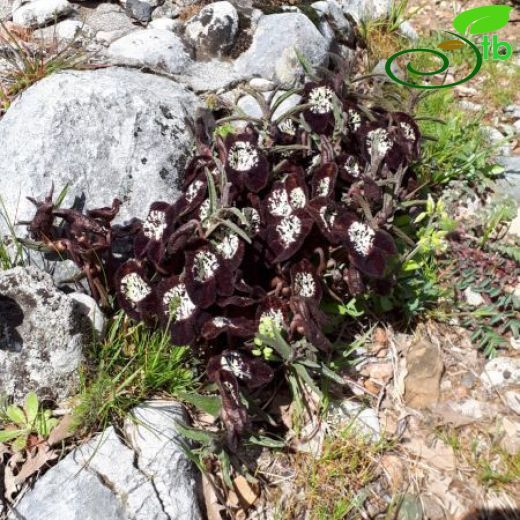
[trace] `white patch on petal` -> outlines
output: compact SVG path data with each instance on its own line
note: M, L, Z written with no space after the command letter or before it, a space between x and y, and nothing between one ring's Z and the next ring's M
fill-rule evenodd
M195 304L191 300L187 292L185 284L181 283L166 292L163 297L163 304L169 313L173 310L174 314L173 318L177 321L182 321L191 317L196 308ZM172 309L172 305L174 305L174 309Z
M218 328L222 328L230 325L230 321L228 318L222 317L215 317L212 321L214 325Z
M264 320L271 320L277 329L282 329L284 324L284 317L282 311L278 309L271 308L261 314L260 319L260 323Z
M258 150L250 143L245 141L238 141L231 146L228 155L228 161L230 166L235 170L241 172L249 171L259 164Z
M331 182L331 179L328 177L323 177L319 182L318 184L317 195L320 196L324 197L328 196Z
M197 180L192 183L191 183L186 192L185 197L188 203L190 203L193 201L200 191L204 185L203 181Z
M238 250L240 242L239 237L234 233L227 229L224 233L220 234L215 245L215 248L222 257L227 260L233 259Z
M217 257L212 253L208 251L201 251L195 254L193 268L195 280L201 282L206 282L215 276L216 272L219 267L219 263Z
M304 208L307 202L304 190L300 187L292 189L289 196L290 200L290 204L292 208L299 209Z
M400 122L399 125L403 132L406 138L406 139L414 141L416 140L416 134L414 128L409 124L405 122Z
M333 104L334 92L329 88L324 86L315 88L310 92L309 97L310 110L314 113L319 114L325 114L331 112L333 109Z
M353 131L357 131L359 128L361 124L361 119L362 121L361 114L357 111L352 109L348 109L346 116L347 116L347 123L349 126Z
M345 171L353 177L357 178L360 174L361 172L361 168L358 161L352 156L350 156L345 160L344 167Z
M166 221L166 216L165 212L157 210L151 210L143 224L143 234L149 239L157 240L157 241L161 240L164 232L167 226Z
M294 285L294 289L296 294L300 296L310 298L316 296L316 283L314 278L312 274L307 272L299 272L295 274Z
M138 273L132 272L123 277L121 280L120 285L121 292L128 301L134 306L146 298L152 291L150 287Z
M210 200L206 199L201 205L199 209L199 217L201 221L202 221L206 220L209 216L210 206Z
M366 142L367 148L369 153L372 158L380 158L384 156L391 148L393 143L387 130L382 128L379 128L368 132Z
M272 192L269 196L267 202L269 211L272 215L280 217L286 217L290 215L293 210L289 202L289 198L287 193L285 189L277 189Z
M242 358L238 353L231 352L221 356L221 367L222 369L231 373L236 377L240 379L251 379L252 375L247 365Z
M356 252L363 256L367 256L371 252L375 236L375 231L367 225L360 222L353 222L348 229L348 234L350 241L351 241Z
M329 207L325 205L320 208L320 216L322 220L326 227L330 230L333 226L335 222L335 220L337 216L337 212L328 208Z
M286 217L276 226L276 230L279 236L281 241L286 248L292 245L298 238L301 232L302 226L301 220L295 215L291 215Z

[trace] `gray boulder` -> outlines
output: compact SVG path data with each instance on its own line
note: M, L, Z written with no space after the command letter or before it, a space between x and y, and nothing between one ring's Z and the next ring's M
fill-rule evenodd
M179 435L175 429L175 421L183 419L182 410L177 403L160 403L156 409L155 402L136 410L140 421L139 426L128 426L132 429L127 446L121 441L112 427L75 450L47 472L21 500L9 518L13 520L19 518L46 520L76 520L80 518L86 520L197 520L201 518L197 496L198 489L195 470L179 446Z
M85 20L86 24L90 27L96 36L96 40L106 44L135 30L136 26L132 22L121 7L116 4L106 3L102 3L96 7L96 9L87 16Z
M248 50L241 54L235 62L234 68L236 72L248 78L256 76L275 81L284 86L289 86L295 81L301 78L304 72L297 55L297 51L302 55L315 67L325 64L329 47L329 43L307 16L299 13L282 13L261 17L254 35L252 43Z
M188 123L200 106L197 98L183 87L169 79L122 68L112 68L92 71L70 71L52 75L30 88L14 102L0 122L0 169L2 177L2 197L11 220L28 220L34 213L34 207L24 198L29 195L41 200L53 180L58 190L68 184L69 190L64 204L70 206L75 199L85 199L88 207L106 206L117 196L123 203L119 221L134 217L145 217L151 202L158 200L174 201L178 196L178 177L191 153L193 137Z
M139 0L126 0L125 10L127 14L136 20L140 22L146 23L150 21L152 13L156 5L151 5L150 3Z
M129 65L148 68L152 70L172 74L178 74L183 72L191 60L180 38L171 31L160 29L146 29L133 32L113 42L108 49L108 55L113 63L121 65Z
M62 399L70 395L76 388L78 381L78 369L84 359L83 351L92 341L92 328L84 313L80 312L75 301L56 289L50 276L33 267L24 268L18 267L0 273L0 393L14 397L15 401L21 401L29 391L36 391L40 398Z
M35 0L21 6L13 12L13 22L24 27L33 28L43 26L71 13L74 7L66 0Z
M220 56L230 49L234 42L237 34L239 21L238 13L234 6L228 1L218 1L206 6L195 16L190 19L186 24L185 35L187 39L195 48L197 57L200 58Z
M389 17L391 10L392 0L337 0L345 13L350 15L358 22L380 19L385 19Z

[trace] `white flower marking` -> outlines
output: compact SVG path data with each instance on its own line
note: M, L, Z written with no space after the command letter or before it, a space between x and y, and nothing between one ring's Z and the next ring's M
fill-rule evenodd
M203 186L203 182L199 180L197 180L192 183L191 183L186 192L185 197L188 203L191 203L195 198L196 197Z
M163 297L163 304L170 314L170 312L174 311L174 317L175 321L182 321L191 317L196 308L195 304L191 300L187 292L185 284L181 283L166 292Z
M375 231L367 225L360 222L353 222L348 229L348 236L356 251L363 256L367 256L371 251L373 246L375 235Z
M350 127L353 131L355 131L360 127L361 123L361 116L359 112L355 110L351 109L350 108L347 112L347 122Z
M296 215L291 215L286 217L276 226L276 230L284 246L288 247L294 243L297 239L301 232L302 225L301 221Z
M194 260L194 264L193 268L195 281L196 280L200 282L206 282L216 275L215 274L219 267L219 263L217 257L212 253L208 251L200 251L196 253Z
M367 147L369 153L372 158L380 158L384 156L392 146L392 142L390 137L388 131L382 128L378 128L369 132L368 131L366 143Z
M295 276L294 284L294 288L297 295L309 298L315 296L316 292L316 283L314 278L311 273L305 272L298 272Z
M166 216L165 212L157 210L152 210L148 215L143 225L143 233L148 239L161 240L164 232L167 226L166 221Z
M259 163L258 151L247 141L238 141L231 146L228 155L228 160L231 167L235 170L241 172L249 171Z
M400 122L399 125L403 132L406 138L406 139L415 141L416 139L416 134L412 126L409 124L405 122Z
M221 356L221 368L226 371L231 372L235 377L243 379L251 379L251 373L248 367L239 354L232 352L230 352Z
M240 242L238 236L234 233L229 230L227 230L219 236L218 241L215 246L217 251L224 259L229 260L233 258L236 254L238 250Z
M300 209L305 207L307 201L304 190L300 187L292 189L289 195L290 203L293 208Z
M201 221L202 221L206 220L209 216L210 206L210 200L206 199L201 205L199 209L199 217Z
M321 114L325 114L331 112L333 108L333 102L334 92L329 88L324 86L315 88L310 92L309 97L310 110L314 113Z
M269 196L267 201L269 210L272 215L281 217L285 217L289 216L292 212L292 208L289 202L288 194L285 189L277 189L272 192Z
M320 208L320 216L322 220L326 227L330 230L333 226L335 222L337 216L337 212L328 208L329 207L325 205Z
M220 328L231 325L230 324L230 320L228 318L222 317L216 317L212 320L213 324L218 328Z
M328 196L331 182L330 178L327 176L328 177L323 177L319 182L317 191L317 195L325 197Z
M121 278L120 287L122 293L129 302L134 306L148 296L152 291L150 287L142 278L138 273L132 272Z

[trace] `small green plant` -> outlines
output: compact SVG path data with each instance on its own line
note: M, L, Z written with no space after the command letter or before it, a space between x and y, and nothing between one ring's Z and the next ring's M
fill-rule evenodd
M48 437L52 430L58 423L58 419L52 417L51 411L42 409L37 396L35 392L31 392L26 396L23 407L12 405L5 406L0 412L0 419L4 425L4 429L0 430L0 442L10 444L15 451L21 451L27 446L31 435L35 435L40 439L44 439Z
M188 393L194 386L194 369L188 364L188 351L186 347L172 346L170 335L162 331L152 331L142 323L136 324L126 319L123 313L118 313L111 324L106 338L103 343L94 346L92 354L94 368L85 370L82 375L82 389L78 397L78 403L73 412L75 428L91 429L96 426L105 426L110 420L120 418L133 406L159 392L166 395L179 397L183 393Z

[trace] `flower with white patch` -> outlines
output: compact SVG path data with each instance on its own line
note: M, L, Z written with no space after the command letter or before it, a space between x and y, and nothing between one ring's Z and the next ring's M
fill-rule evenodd
M308 102L310 105L310 109L312 113L319 114L327 114L333 110L333 106L334 92L329 88L325 86L317 87L310 91L308 98Z
M276 230L281 241L285 247L288 247L295 243L299 236L302 230L302 223L300 218L295 215L290 215L287 217L283 218L280 222L276 227Z
M231 373L236 377L240 379L251 379L251 372L248 366L244 361L242 357L239 353L235 352L228 352L222 355L220 362L221 369L227 371Z
M200 180L196 180L192 183L191 183L187 190L186 189L185 197L188 203L191 203L196 197L204 186L204 183Z
M360 164L356 158L352 156L350 156L345 160L344 164L344 168L346 172L350 175L355 178L359 177L361 170Z
M313 275L308 272L297 272L295 275L293 285L294 291L296 295L308 298L311 298L315 296L317 292L316 282Z
M272 191L267 200L267 204L269 212L273 215L279 217L285 217L290 216L294 209L290 206L289 199L286 189L280 188Z
M357 131L361 125L362 117L361 119L361 114L356 110L352 109L348 109L346 113L346 118L348 126L353 130L351 131Z
M142 226L144 236L151 240L156 240L158 241L162 239L164 231L167 227L166 218L166 214L164 211L156 210L151 210Z
M270 321L278 330L282 329L284 325L284 317L283 313L280 309L270 308L262 313L259 320L260 324Z
M348 232L348 237L354 248L357 253L365 257L371 253L373 246L376 232L366 224L356 221L350 225Z
M281 132L290 136L292 136L296 135L296 126L294 122L291 118L287 118L278 125L278 128Z
M234 258L238 251L240 243L239 237L236 234L229 230L225 230L220 236L218 240L215 245L216 250L225 260L229 260Z
M409 123L401 121L399 124L400 127L403 132L404 135L407 140L415 141L417 137L415 131L411 125Z
M257 149L250 143L246 141L236 141L231 147L228 153L228 162L231 168L239 172L246 172L256 167L259 162L259 157Z
M216 273L219 268L219 262L215 254L209 251L200 251L195 254L194 261L193 269L194 273L194 279L199 282L206 282L215 276Z
M320 209L319 213L322 220L325 225L328 229L332 229L334 225L337 215L337 211L330 209L327 205L323 205Z
M194 314L196 307L189 296L187 292L185 284L181 283L165 292L162 299L162 302L169 315L176 321L180 321L188 319Z
M300 209L304 208L307 202L307 198L304 191L301 187L296 187L290 191L289 195L290 203L291 207L295 209Z
M199 218L202 222L203 221L209 218L210 214L210 201L211 200L208 199L204 200L199 209Z
M378 128L368 132L366 142L368 152L372 159L384 157L388 151L392 148L393 143L388 131L383 128Z
M324 197L328 196L330 188L331 182L331 181L330 177L326 176L327 177L324 177L319 180L318 187L316 195Z
M122 294L131 305L135 307L139 303L144 300L147 296L151 294L152 290L150 287L137 272L131 272L122 277L120 284L120 290Z

